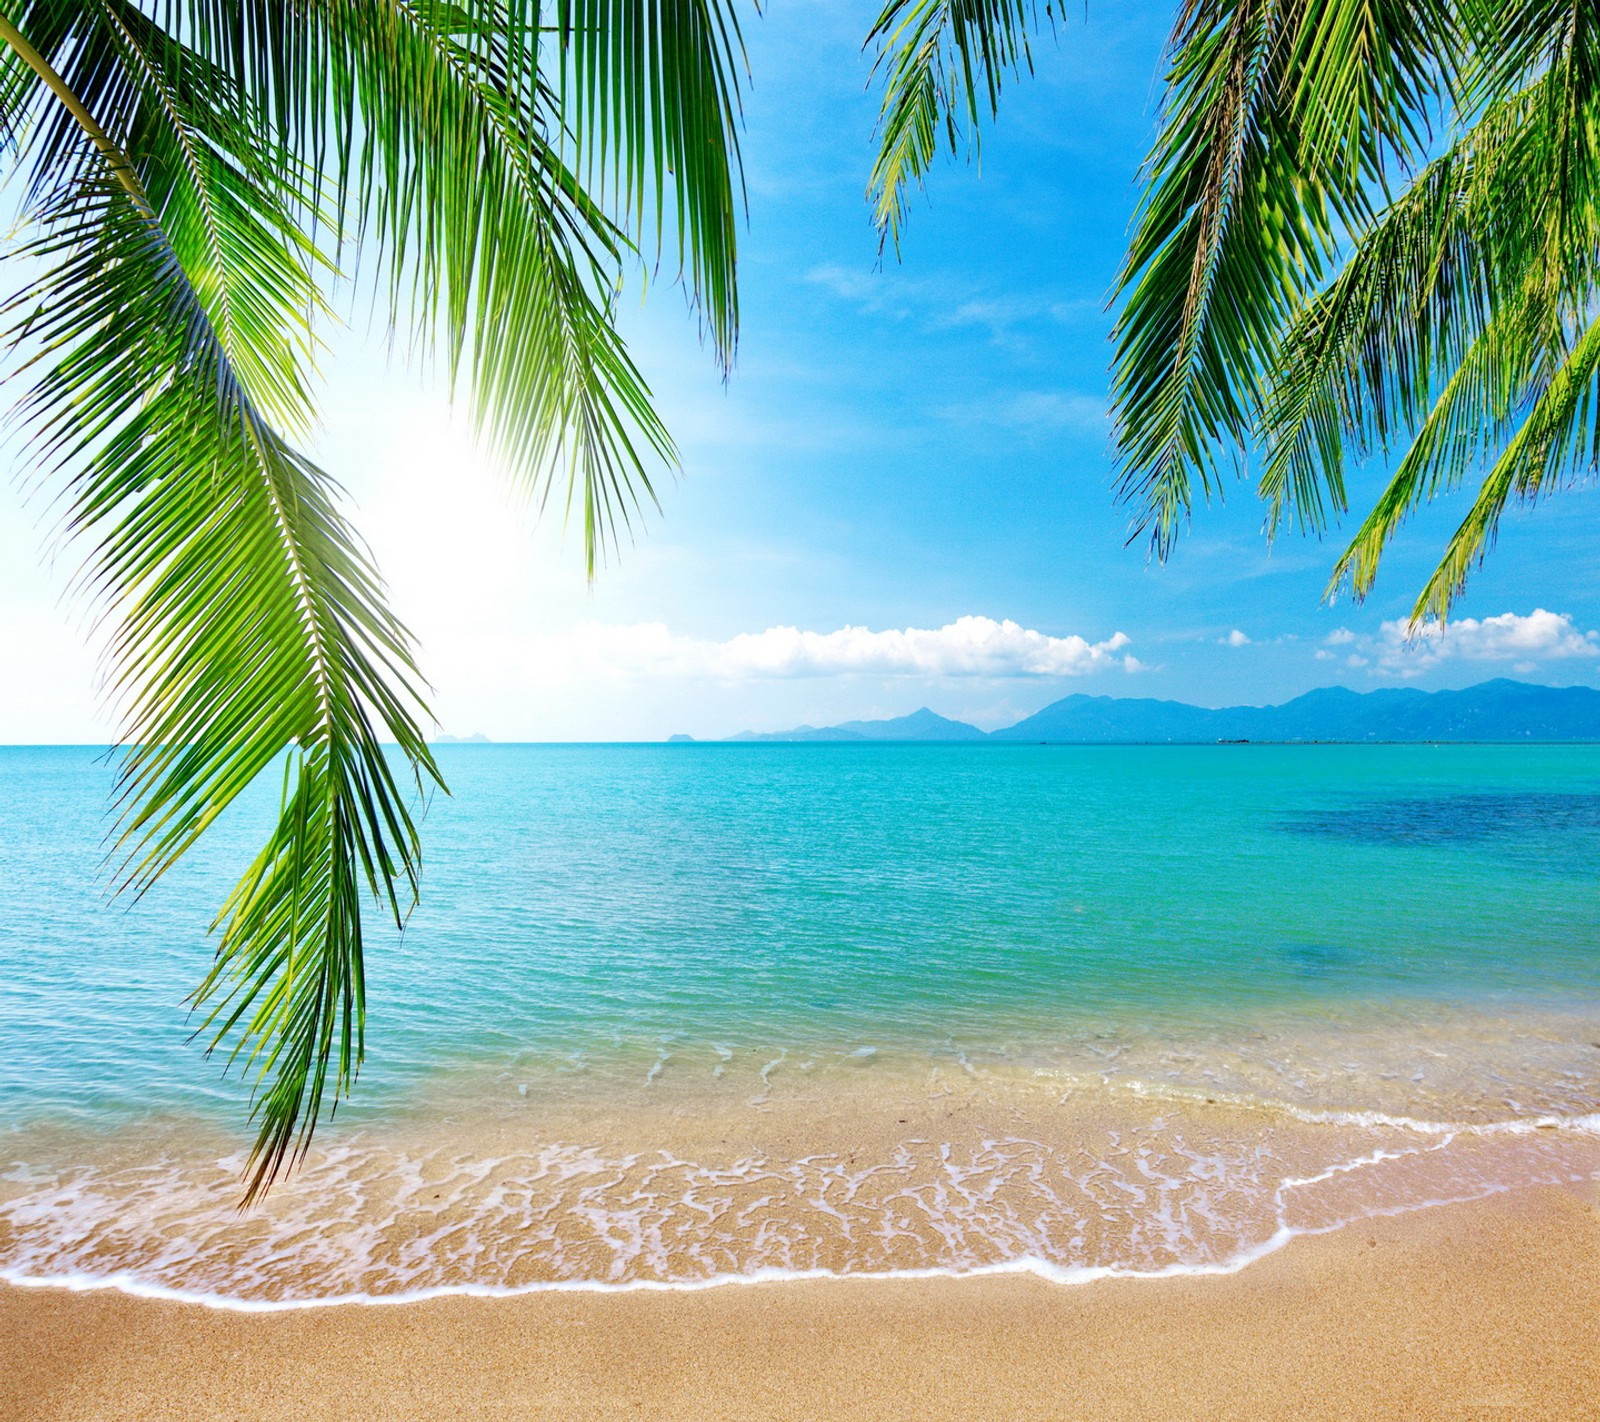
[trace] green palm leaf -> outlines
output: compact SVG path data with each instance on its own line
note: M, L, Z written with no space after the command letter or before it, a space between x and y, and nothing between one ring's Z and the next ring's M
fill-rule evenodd
M1596 282L1595 152L1591 133L1596 100L1594 59L1568 47L1532 82L1491 104L1448 152L1428 166L1358 240L1337 279L1303 309L1287 328L1260 428L1268 454L1262 485L1274 524L1291 505L1305 522L1321 527L1324 485L1336 508L1343 505L1342 465L1347 444L1359 455L1403 445L1400 463L1336 567L1330 595L1348 578L1358 598L1371 590L1385 548L1415 508L1487 469L1478 498L1419 597L1416 616L1443 616L1487 547L1509 496L1529 498L1593 470L1578 430L1586 416L1587 322ZM1550 422L1576 422L1565 431Z
M1600 465L1600 324L1599 320L1586 329L1488 473L1468 513L1450 539L1439 564L1417 599L1411 618L1418 623L1429 617L1443 619L1464 587L1472 567L1481 561L1492 544L1502 515L1513 497L1528 502L1574 478L1590 477ZM1363 554L1359 535L1352 551L1357 559ZM1349 553L1344 563L1354 562Z
M623 227L639 233L653 222L658 252L670 216L682 275L725 365L731 364L737 340L736 221L743 198L738 127L741 106L739 76L747 64L736 10L725 0L646 0L623 6L612 0L555 0L554 34L564 61L558 86L561 127L575 154L578 169L602 203L611 202Z
M877 133L878 147L867 191L881 243L891 241L899 251L910 185L922 183L939 150L941 130L951 153L959 153L964 139L975 156L984 112L994 116L1005 77L1032 71L1030 29L1054 19L1054 4L1028 0L889 0L870 30L866 44L877 48L874 74L883 76L884 90Z
M1386 545L1418 505L1481 475L1480 494L1418 602L1419 615L1442 615L1489 544L1508 498L1527 498L1591 475L1588 331L1600 287L1600 12L1578 0L1183 0L1171 38L1163 106L1129 249L1118 278L1112 393L1123 497L1156 556L1166 557L1198 496L1222 495L1233 470L1259 455L1269 537L1289 519L1320 535L1350 504L1348 464L1379 454L1399 461L1336 571L1330 595L1348 578L1358 597L1369 591ZM1028 10L1012 4L903 0L885 9L872 31L887 84L871 191L878 225L898 242L907 183L924 175L943 128L954 147L961 117L975 125L984 92L992 114L1000 76L1026 68Z
M232 1029L263 1083L249 1190L262 1190L308 1143L332 1062L335 1092L347 1089L361 1054L361 892L381 892L398 918L414 898L419 848L409 809L378 736L394 737L419 779L434 769L411 708L416 689L405 632L382 607L376 578L339 515L326 477L286 445L266 418L250 377L278 401L295 397L294 366L256 330L293 331L309 290L304 254L281 236L274 201L238 170L221 180L221 157L194 144L178 88L152 87L171 122L163 134L146 133L146 153L188 161L151 167L169 178L160 208L131 159L112 174L71 173L38 210L34 254L55 264L11 309L42 370L28 397L39 457L69 470L72 526L92 541L91 583L120 621L112 647L128 715L122 773L121 881L142 888L167 869L246 786L288 751L285 802L270 842L223 907L218 963L199 993L220 1039ZM251 283L256 300L276 290L278 308L236 300L232 271L276 272L280 284ZM146 60L104 5L102 37L130 63ZM199 244L199 285L182 259L187 241Z
M1134 505L1135 531L1148 534L1155 552L1164 557L1192 506L1196 482L1207 496L1222 492L1219 464L1248 445L1281 328L1321 280L1336 249L1339 228L1364 220L1370 191L1384 176L1386 159L1415 152L1427 110L1441 88L1439 56L1449 50L1450 7L1344 0L1322 6L1266 0L1190 0L1178 20L1161 131L1148 163L1149 184L1117 287L1126 301L1117 325L1113 393L1125 499Z
M581 509L589 566L651 490L650 466L673 454L644 382L614 329L615 302L651 203L659 248L671 213L688 288L725 360L733 353L738 26L718 3L569 6L554 17L512 0L340 0L288 7L264 0L201 0L144 7L131 0L32 0L0 19L0 127L27 173L28 262L44 273L8 304L12 350L32 383L22 403L34 465L67 488L68 526L90 546L87 583L114 619L111 689L126 711L117 882L140 892L168 869L250 784L281 775L280 811L270 836L220 910L217 961L196 995L211 1042L251 1071L259 1129L247 1183L253 1197L305 1152L322 1108L352 1087L364 1044L363 913L374 896L399 923L416 899L421 864L415 806L439 777L422 734L421 685L406 632L386 609L379 575L340 512L337 487L288 442L315 419L312 362L331 287L358 251L357 281L390 303L415 355L443 354L515 475Z

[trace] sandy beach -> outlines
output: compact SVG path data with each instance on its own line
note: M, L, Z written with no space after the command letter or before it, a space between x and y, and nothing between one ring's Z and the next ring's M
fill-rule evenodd
M625 1418L710 1419L1337 1418L1600 1418L1600 1190L1533 1189L1352 1225L1331 1235L1302 1238L1235 1275L1054 1285L1023 1276L917 1281L845 1280L722 1287L698 1292L565 1293L247 1314L99 1292L10 1287L0 1290L0 1414L11 1422L188 1418L271 1419Z

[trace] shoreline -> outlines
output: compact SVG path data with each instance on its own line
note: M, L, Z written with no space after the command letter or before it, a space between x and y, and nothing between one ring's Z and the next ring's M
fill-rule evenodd
M696 1290L548 1291L501 1299L454 1297L382 1307L319 1308L251 1314L101 1291L0 1285L0 1414L17 1422L221 1417L254 1419L524 1417L713 1419L1138 1418L1579 1418L1600 1416L1600 1186L1537 1187L1350 1224L1328 1235L1304 1235L1229 1276L1106 1279L1070 1287L1027 1276L793 1281Z
M0 1269L0 1290L36 1290L88 1295L107 1294L222 1313L251 1315L408 1306L454 1299L505 1301L547 1294L625 1295L635 1293L695 1293L743 1287L841 1283L866 1285L1027 1277L1056 1288L1073 1288L1114 1280L1140 1281L1231 1276L1239 1273L1301 1238L1333 1233L1349 1226L1341 1224L1320 1229L1295 1232L1285 1227L1268 1240L1233 1259L1209 1264L1177 1264L1146 1270L1113 1266L1060 1266L1034 1256L965 1268L938 1266L881 1271L788 1270L770 1269L686 1279L580 1280L543 1280L526 1284L501 1286L470 1283L432 1286L412 1291L283 1299L252 1299L177 1289L119 1275L96 1276L32 1277ZM1373 1219L1478 1201L1429 1202L1377 1214Z
M108 1136L91 1151L70 1131L24 1155L0 1184L0 1283L23 1289L105 1292L255 1315L553 1294L695 1293L763 1284L948 1282L1033 1275L1049 1286L1233 1274L1303 1238L1369 1219L1543 1185L1583 1187L1600 1177L1600 1119L1591 1112L1484 1121L1492 1100L1439 1100L1404 1079L1419 1115L1319 1110L1231 1093L1211 1066L1214 1096L1142 1080L1097 1083L1052 1071L854 1062L772 1083L757 1055L706 1090L696 1077L617 1090L609 1079L561 1104L517 1096L467 1114L435 1102L432 1125L357 1132L321 1146L270 1199L243 1215L237 1209L237 1148L225 1138L173 1129ZM1367 1051L1377 1086L1398 1073L1384 1051ZM1430 1061L1440 1054L1414 1031L1404 1048ZM1492 1042L1464 1055L1488 1076ZM1464 1120L1425 1119L1453 1103ZM1516 1033L1520 1053L1537 1039Z

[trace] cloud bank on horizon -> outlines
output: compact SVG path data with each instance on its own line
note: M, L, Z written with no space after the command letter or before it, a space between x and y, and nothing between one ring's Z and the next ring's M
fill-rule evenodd
M1016 680L1080 677L1113 670L1134 673L1149 670L1129 649L1133 640L1120 630L1097 642L1078 634L1056 636L1007 620L969 614L937 628L906 627L877 630L854 624L823 632L784 624L719 640L676 634L663 622L612 624L583 619L565 631L523 638L511 659L537 679L668 677L735 681L844 677ZM1513 662L1517 671L1530 672L1543 662L1600 658L1600 630L1581 630L1570 615L1537 608L1525 615L1512 612L1417 626L1400 619L1383 622L1376 633L1358 633L1342 627L1327 635L1316 655L1322 661L1339 660L1376 678L1411 678L1447 662ZM1258 645L1246 632L1236 628L1216 641L1235 650Z
M1517 672L1532 672L1541 662L1579 658L1600 659L1600 630L1580 630L1570 615L1537 608L1527 616L1511 612L1482 618L1460 618L1442 624L1436 620L1418 624L1402 619L1383 621L1376 636L1361 636L1347 628L1339 628L1325 638L1326 647L1344 647L1347 666L1368 669L1373 676L1415 677L1448 661L1514 662ZM1333 660L1335 654L1324 649L1317 653L1319 660Z
M565 633L529 638L524 654L527 667L549 678L643 676L706 677L724 681L846 676L931 679L954 678L1018 679L1076 677L1107 670L1140 671L1143 665L1127 650L1132 640L1121 631L1094 643L1080 635L1055 636L1006 620L968 614L940 627L875 630L850 624L827 633L780 625L718 641L675 634L663 622L613 625L584 620Z

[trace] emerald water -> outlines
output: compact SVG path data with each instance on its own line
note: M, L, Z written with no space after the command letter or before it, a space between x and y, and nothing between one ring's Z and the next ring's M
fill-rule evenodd
M323 1131L304 1175L243 1224L227 1224L248 1091L189 1041L183 1000L208 964L207 923L260 831L266 800L239 807L183 867L136 904L103 896L109 765L81 747L0 749L0 1268L14 1278L94 1278L244 1299L314 1298L426 1288L691 1281L776 1270L833 1272L1043 1266L1067 1271L1229 1266L1307 1222L1593 1171L1600 1089L1600 746L1103 746L763 745L444 747L439 756L453 793L427 808L424 898L403 934L375 931L369 951L369 1052L356 1099ZM789 1202L736 1229L695 1195L761 1177ZM849 1145L900 1204L853 1185L859 1222L817 1183ZM446 1202L472 1224L472 1248L427 1247L412 1195ZM1161 1189L1090 1208L1086 1160ZM306 1244L308 1219L364 1221L358 1252Z

